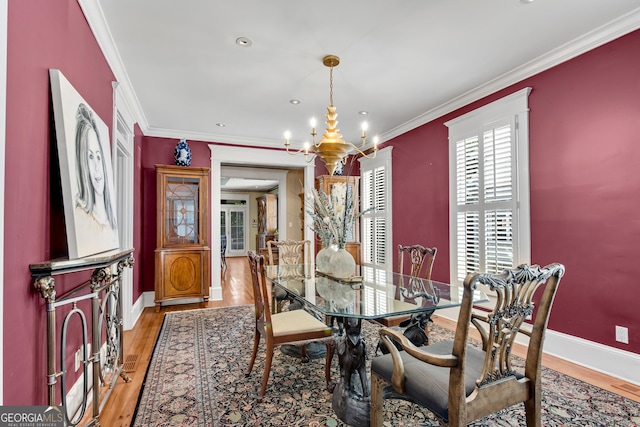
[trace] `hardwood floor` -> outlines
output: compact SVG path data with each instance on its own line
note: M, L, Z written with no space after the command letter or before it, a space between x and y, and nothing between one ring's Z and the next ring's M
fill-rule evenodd
M192 304L163 306L159 312L155 312L155 308L151 307L144 310L134 329L124 333L125 362L130 355L138 358L133 371L126 374L132 379L129 383L119 380L114 388L101 416L101 425L112 427L129 427L137 404L138 397L155 342L158 333L162 324L164 313L199 308L217 307L253 304L253 298L250 286L250 273L246 257L227 258L228 267L223 277L223 300ZM544 356L543 365L640 403L640 396L614 387L622 383L621 381L551 356ZM436 324L453 329L455 323L438 317L434 319Z

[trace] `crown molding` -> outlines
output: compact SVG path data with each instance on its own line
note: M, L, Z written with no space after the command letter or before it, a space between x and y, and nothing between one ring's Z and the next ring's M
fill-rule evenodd
M215 134L203 132L186 131L155 127L148 127L145 136L150 136L168 138L184 139L208 142L213 142L254 147L273 148L284 149L284 139L280 140L270 140L259 138L241 137L226 135Z
M633 11L590 32L573 40L510 71L477 87L394 128L380 136L380 142L385 142L407 132L494 93L511 85L517 83L603 45L640 28L640 7Z

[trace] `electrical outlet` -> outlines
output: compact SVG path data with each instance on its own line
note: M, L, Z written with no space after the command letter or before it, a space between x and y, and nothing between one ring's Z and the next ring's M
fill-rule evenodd
M620 342L625 344L629 344L628 329L628 328L620 326L615 326L615 338L617 342Z
M83 356L82 351L83 347L81 346L75 353L75 371L76 373L79 369L83 359Z

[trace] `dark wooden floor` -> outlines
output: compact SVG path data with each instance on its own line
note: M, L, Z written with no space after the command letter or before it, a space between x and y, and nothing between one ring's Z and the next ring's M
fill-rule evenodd
M127 384L120 380L114 388L101 416L101 425L111 427L128 427L131 422L137 402L138 397L159 329L162 324L164 313L171 311L177 311L198 308L231 306L253 304L253 299L250 282L250 273L247 261L245 257L227 259L228 266L223 277L223 300L197 304L165 306L157 313L154 308L146 308L143 312L134 329L124 333L125 359L129 356L138 356L134 371L127 373L132 381ZM626 392L614 386L621 384L621 381L550 356L545 356L542 363L548 367L628 398L640 402L640 396ZM448 320L435 317L435 322L442 326L452 328L456 325Z

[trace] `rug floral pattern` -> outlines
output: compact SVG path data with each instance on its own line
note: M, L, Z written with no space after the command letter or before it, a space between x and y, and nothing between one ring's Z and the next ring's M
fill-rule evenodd
M346 426L333 413L330 394L325 390L324 373L324 359L317 359L305 364L276 350L266 395L260 404L254 397L259 386L264 368L264 342L250 377L245 377L253 341L253 305L213 309L204 309L167 313L156 344L139 399L139 404L131 427L186 426ZM543 403L542 424L547 426L640 426L640 404L543 367ZM426 411L415 405L402 401L385 401L385 426L439 426L438 422ZM520 404L476 422L471 426L526 426L523 404ZM363 331L368 347L369 358L373 357L377 340L377 325L363 321ZM430 328L430 338L433 342L450 336L450 332L433 324ZM334 358L333 379L339 379L337 358Z

